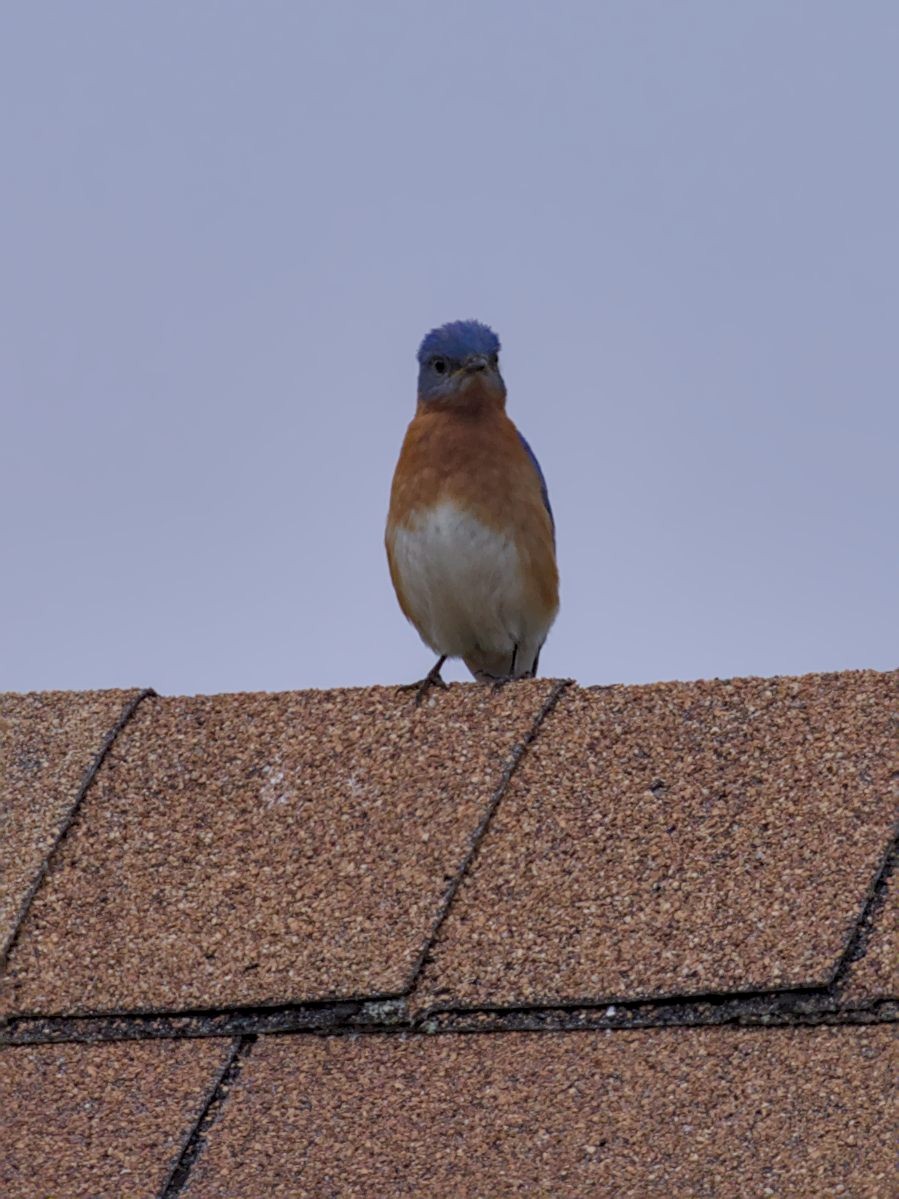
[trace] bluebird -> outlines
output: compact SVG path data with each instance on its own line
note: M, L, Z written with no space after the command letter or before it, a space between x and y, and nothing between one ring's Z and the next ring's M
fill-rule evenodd
M417 703L431 685L445 686L440 671L447 658L461 658L477 680L501 684L510 679L535 676L542 646L558 611L558 575L555 551L555 528L545 480L536 456L505 411L506 389L499 367L500 340L490 328L474 319L448 323L427 333L418 349L418 399L416 413L407 430L393 478L385 540L391 578L402 611L439 660L418 685Z

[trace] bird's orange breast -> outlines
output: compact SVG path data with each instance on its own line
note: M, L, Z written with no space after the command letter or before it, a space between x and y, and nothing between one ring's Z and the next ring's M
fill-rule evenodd
M413 526L417 515L449 501L515 544L531 604L552 615L558 607L558 580L552 523L541 493L540 480L512 421L500 407L475 411L429 410L422 405L407 430L393 480L388 519L387 547L390 558L390 529ZM403 598L391 557L391 572L402 606Z

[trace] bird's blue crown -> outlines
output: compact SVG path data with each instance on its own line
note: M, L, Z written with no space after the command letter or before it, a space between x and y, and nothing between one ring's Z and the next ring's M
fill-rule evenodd
M419 363L423 364L434 355L443 355L451 359L460 361L473 354L482 354L488 357L498 354L500 349L500 341L496 334L486 325L476 320L461 320L448 323L432 330L425 336L419 348L417 358Z

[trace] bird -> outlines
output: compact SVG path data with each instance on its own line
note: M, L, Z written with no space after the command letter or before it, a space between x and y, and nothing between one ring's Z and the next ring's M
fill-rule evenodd
M500 687L512 679L535 677L542 647L559 609L559 578L556 558L555 523L543 472L533 451L506 412L506 388L499 366L500 340L491 328L477 320L452 321L428 332L419 346L417 406L403 442L392 482L385 540L390 575L401 610L439 660L426 676L414 685L418 704L430 687L446 687L440 671L447 659L462 659L476 680Z

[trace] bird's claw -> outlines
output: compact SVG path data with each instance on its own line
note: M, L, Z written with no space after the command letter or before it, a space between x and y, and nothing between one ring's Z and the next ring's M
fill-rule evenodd
M443 679L440 672L444 659L441 659L423 679L409 684L400 685L397 690L401 692L410 691L415 691L415 708L420 707L425 696L432 687L443 689L448 689L448 685Z

